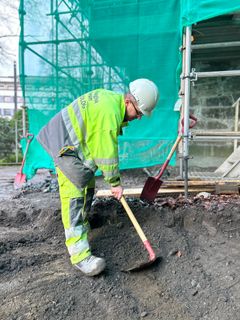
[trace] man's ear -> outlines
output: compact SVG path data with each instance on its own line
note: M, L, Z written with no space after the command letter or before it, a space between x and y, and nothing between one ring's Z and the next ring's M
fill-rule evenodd
M125 96L125 103L129 104L131 101L131 97L129 93L128 92Z
M131 104L131 99L128 97L125 98L125 103L126 107L130 105L128 104Z

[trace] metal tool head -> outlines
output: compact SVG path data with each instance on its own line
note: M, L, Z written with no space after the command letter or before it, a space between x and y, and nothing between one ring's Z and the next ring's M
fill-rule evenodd
M143 262L137 262L133 263L133 265L123 269L120 271L127 272L136 272L140 271L144 269L150 268L151 266L155 265L160 262L161 258L159 256L154 259L156 260L150 260Z
M140 197L141 200L146 200L150 202L154 201L155 197L156 198L158 191L160 188L163 182L162 180L154 178L155 177L148 177L148 179L146 181L141 194Z
M26 175L22 173L17 173L17 174L14 181L14 188L15 190L20 188L22 187L25 182L26 184Z

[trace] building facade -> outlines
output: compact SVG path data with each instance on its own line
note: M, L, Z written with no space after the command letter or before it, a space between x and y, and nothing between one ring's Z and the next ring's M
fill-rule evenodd
M0 76L0 116L2 117L6 117L10 118L13 117L15 110L14 89L14 77L9 76L7 77ZM17 109L19 109L23 105L23 101L21 88L20 85L18 77L17 79Z

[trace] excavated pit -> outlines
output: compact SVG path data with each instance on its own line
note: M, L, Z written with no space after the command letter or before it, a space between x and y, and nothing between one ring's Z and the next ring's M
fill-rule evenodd
M142 202L135 198L127 198L128 203L155 250L161 257L161 262L148 269L133 273L127 273L120 271L133 262L147 260L147 254L137 234L120 203L113 199L95 199L89 220L92 228L90 239L93 253L106 258L107 268L102 275L92 278L85 277L71 266L64 243L64 233L61 221L60 208L58 193L28 188L26 192L17 192L1 200L0 213L1 230L0 237L0 250L1 254L0 269L0 296L1 300L0 319L37 319L106 320L162 319L166 320L179 319L195 319L222 320L239 319L240 299L240 252L239 235L240 229L239 196L219 196L213 195L209 198L190 196L187 204L181 196L161 196L151 205ZM131 185L132 178L128 175L127 185Z

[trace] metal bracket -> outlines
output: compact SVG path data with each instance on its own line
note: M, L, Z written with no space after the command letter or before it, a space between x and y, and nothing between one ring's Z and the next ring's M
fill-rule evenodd
M186 50L186 46L183 45L179 47L179 51L182 52L185 50Z
M189 78L190 78L190 81L194 82L198 80L198 76L196 72L195 73L195 68L192 68L191 71Z
M184 141L184 137L185 139L186 137L191 140L193 139L193 135L191 131L188 131L188 135L182 135L183 140L182 138L183 142Z
M180 77L182 80L189 78L191 82L192 80L193 82L198 80L198 77L196 71L195 73L195 68L192 68L192 69L189 75L184 76L182 73Z

